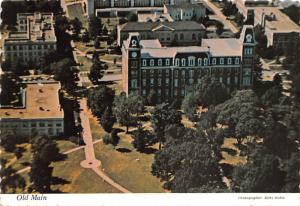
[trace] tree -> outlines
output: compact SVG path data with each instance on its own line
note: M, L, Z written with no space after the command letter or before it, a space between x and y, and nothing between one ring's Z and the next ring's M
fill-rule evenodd
M155 91L154 90L150 90L150 92L148 96L147 97L147 103L152 106L154 106L156 104L157 100L157 96Z
M5 150L5 151L9 152L13 152L15 150L17 142L18 142L18 138L17 136L13 134L7 133L2 132L0 136L1 142L0 140L0 144Z
M30 180L32 184L31 188L35 191L43 193L49 193L51 190L51 183L52 169L54 168L50 167L51 162L62 160L66 156L59 153L59 150L56 143L51 137L45 136L37 136L32 139L32 146L33 160L31 164L30 176Z
M101 83L100 79L104 76L104 70L100 62L101 61L94 61L90 69L90 71L88 75L89 78L91 82L95 85L97 85Z
M81 39L82 37L82 41L86 43L90 41L89 35L90 36L88 32L85 32L83 33Z
M217 80L210 77L206 75L207 76L202 77L200 83L197 84L196 89L196 93L195 95L198 100L199 104L206 107L212 105L216 105L223 102L230 97L224 85Z
M101 85L94 88L90 89L88 94L87 103L88 106L91 110L93 114L99 118L100 118L106 109L106 108L110 107L111 108L112 107L115 95L115 91L110 88L104 85Z
M89 18L88 31L90 35L91 38L94 38L101 34L102 30L102 23L100 18L95 16L90 16Z
M18 77L13 74L5 73L1 76L0 81L1 88L0 99L0 104L3 105L11 105L13 101L17 100L17 95L20 91L20 86Z
M162 143L165 142L165 137L164 139L166 126L170 124L181 125L181 112L178 111L174 109L170 108L168 104L160 104L155 107L153 112L152 113L151 121L153 125L154 130L159 143L159 149L161 149Z
M294 152L296 153L292 153L291 158L285 162L285 168L286 174L284 182L284 185L281 192L294 193L299 193L300 191L299 185L300 179L299 170L300 172L300 159L299 152Z
M68 58L65 58L58 62L55 62L50 65L50 70L53 75L54 75L54 79L60 81L64 88L68 89L69 90L73 90L76 85L75 86L75 81L77 77L78 70L74 67L74 63L72 59Z
M138 96L134 94L130 94L127 98L125 93L122 93L116 97L114 101L113 113L114 113L117 119L117 120L121 125L126 126L126 132L128 132L129 126L136 125L137 123L137 118L139 114L141 114L144 109L144 105L141 97Z
M300 10L299 6L295 5L292 5L288 7L283 9L284 13L286 13L289 17L292 20L297 24L299 25L300 17Z
M140 125L136 131L135 130L133 135L134 139L132 142L133 146L137 149L137 151L143 152L147 147L152 145L154 142L154 138L152 134L148 131L143 129Z
M0 172L1 184L1 193L12 193L12 194L16 193L16 189L18 188L22 189L22 192L25 188L26 184L24 178L20 177L22 176L16 173L17 171L12 168L11 166L7 165L7 161L3 159L1 159L0 162L1 168Z
M97 49L101 48L100 47L100 41L98 37L95 38L94 47Z
M187 117L192 121L196 121L198 118L197 114L198 104L197 99L194 93L188 93L190 94L186 95L182 103L181 107Z
M247 165L239 166L234 169L232 180L232 187L235 192L245 192L250 193L248 192L265 193L271 192L273 193L280 192L284 182L284 172L279 169L279 162L277 158L273 155L268 152L263 146L256 146L250 150L253 152L249 155L249 159Z
M216 27L216 32L219 36L220 35L223 33L224 29L224 25L222 23L218 22L216 26L217 28Z
M126 17L129 22L137 22L138 21L138 17L136 13L132 12L130 12Z
M104 112L102 116L101 117L100 122L102 126L106 132L111 132L111 131L116 120L116 119L113 114L112 112L112 108L111 107L107 107Z
M106 26L103 26L102 33L103 35L107 35L108 34L108 30L107 30Z
M71 23L74 32L77 37L78 37L79 33L80 34L82 27L82 23L76 16L74 19L70 20L70 25Z

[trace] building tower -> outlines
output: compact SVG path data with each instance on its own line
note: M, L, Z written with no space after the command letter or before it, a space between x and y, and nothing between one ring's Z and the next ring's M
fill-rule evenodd
M122 57L123 63L122 61L123 67L122 71L123 81L123 91L124 91L128 94L133 92L138 94L141 90L140 85L140 56L141 54L139 40L139 34L137 33L130 33L127 42L129 46L127 52L124 52L125 58L123 55Z
M242 47L242 57L240 79L240 86L242 89L245 88L251 88L253 84L253 75L255 62L255 46L256 44L253 26L249 25L244 25L241 35Z

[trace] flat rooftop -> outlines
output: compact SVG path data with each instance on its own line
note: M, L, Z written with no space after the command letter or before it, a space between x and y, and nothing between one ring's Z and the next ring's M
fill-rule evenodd
M255 12L255 16L261 17L263 13L267 15L274 16L274 19L270 21L268 19L266 22L266 26L274 32L282 33L299 32L300 34L300 27L294 22L285 14L276 7L253 7L253 8Z
M0 119L22 119L26 120L35 119L54 119L58 118L59 119L64 118L64 111L60 108L59 97L60 83L56 81L42 81L39 83L36 81L30 81L30 80L25 83L26 84L25 99L26 104L21 108L0 108Z
M210 52L211 52L213 56L241 56L242 52L242 43L240 39L230 38L225 38L223 39L203 39L202 41L202 45L210 48Z

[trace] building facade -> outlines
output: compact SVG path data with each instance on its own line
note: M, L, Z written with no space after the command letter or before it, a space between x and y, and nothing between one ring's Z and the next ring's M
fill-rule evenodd
M56 51L56 38L54 28L53 13L42 13L38 12L34 13L17 13L17 32L9 32L7 37L3 42L4 52L4 56L5 60L9 60L13 61L17 59L25 63L34 63L38 65L42 63L44 59L45 55L52 51Z
M205 35L205 27L201 24L194 21L180 21L176 22L129 22L125 24L118 26L118 45L121 46L123 41L127 39L130 33L138 32L140 34L139 37L142 40L159 39L162 45L171 45L175 44L188 46L189 45L195 45L200 44L202 39Z
M201 46L179 47L162 47L158 40L139 40L139 33L132 33L124 43L122 49L122 61L123 91L127 93L136 93L146 97L153 91L157 96L157 102L172 101L176 99L181 99L189 92L194 90L196 84L200 82L202 77L207 75L218 80L226 85L227 89L230 90L252 87L253 80L254 56L255 40L252 26L244 26L240 39L203 39Z
M175 22L176 21L188 21L193 19L196 20L201 19L199 18L204 18L206 14L206 10L205 6L201 3L193 4L187 3L183 3L185 4L168 5L164 5L164 14L169 14Z
M22 90L22 106L18 107L8 106L0 106L0 128L1 132L11 132L21 136L31 136L35 134L40 135L57 136L64 133L64 113L60 105L59 99L60 83L51 79L46 78L42 76L37 76L33 77L31 76L24 79L23 84L26 85L26 88Z

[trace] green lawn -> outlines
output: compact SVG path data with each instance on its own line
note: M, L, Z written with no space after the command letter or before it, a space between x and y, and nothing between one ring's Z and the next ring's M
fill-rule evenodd
M90 69L92 65L92 64L91 60L83 56L77 56L79 64L80 63L82 63L82 66L80 66L80 70L83 71L90 71Z
M136 193L155 193L164 192L162 185L158 178L154 177L151 173L151 167L154 158L154 154L144 154L136 151L133 147L131 143L132 139L129 135L125 135L124 133L120 135L121 137L118 146L114 148L110 145L106 145L102 142L94 145L96 158L100 160L105 172L114 180L129 190ZM94 139L102 138L105 133L100 125L96 121L94 118L90 118L91 130L92 128ZM124 152L120 152L115 149L127 150Z

